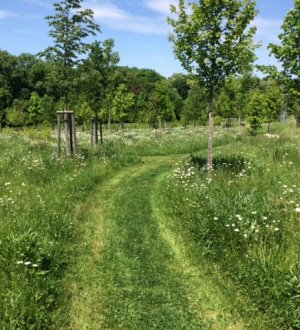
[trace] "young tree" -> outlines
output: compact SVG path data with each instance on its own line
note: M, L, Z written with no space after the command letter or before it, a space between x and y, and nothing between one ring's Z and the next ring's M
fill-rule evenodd
M116 68L119 61L119 55L117 52L113 52L114 42L111 38L103 42L95 41L91 46L90 52L87 59L83 63L81 70L82 82L82 90L84 90L86 100L90 107L94 111L94 115L98 120L98 114L102 106L105 96L112 87L113 79Z
M300 73L300 12L300 0L294 0L294 8L288 12L284 20L282 27L283 32L279 36L279 40L281 41L281 45L278 45L271 43L268 47L273 55L281 62L283 68L284 74L288 77L292 79L296 78L299 85Z
M265 96L260 90L256 89L250 93L250 96L249 101L246 108L247 115L247 119L250 126L249 131L251 135L256 135L258 131L261 127L262 119L263 118L266 107L267 106Z
M235 74L244 72L246 69L250 69L250 64L255 60L254 50L256 46L253 41L253 37L256 31L256 27L248 27L256 15L255 4L255 0L201 0L186 4L184 0L179 0L179 7L171 6L171 12L177 16L177 18L169 17L168 21L175 31L171 34L170 39L174 44L174 51L176 56L181 62L183 67L197 79L199 85L204 85L208 92L208 98L210 110L209 115L208 169L212 171L214 123L214 100L220 89L223 85L226 78Z
M271 43L268 47L277 60L281 62L283 70L279 73L274 67L264 67L265 71L284 85L286 94L290 94L293 106L292 105L293 111L298 122L300 117L299 111L300 89L300 12L300 0L294 0L294 8L287 13L282 26L282 32L279 36L279 40L281 41L281 45L278 45Z
M54 39L54 45L48 48L43 52L39 54L45 57L49 60L54 62L59 76L60 86L64 102L64 107L67 111L69 107L69 99L73 86L72 80L74 67L81 61L80 56L88 51L89 47L89 44L84 42L86 38L92 35L96 35L96 32L100 30L99 26L94 23L92 10L88 9L82 9L82 0L63 0L53 4L56 14L51 16L47 16L46 19L51 28L49 35Z
M129 110L134 104L134 96L136 96L132 93L127 91L127 88L125 84L121 84L117 89L112 101L112 115L114 120L119 123L123 124L126 119L127 119Z
M207 97L205 89L200 87L196 85L191 88L186 99L184 103L183 114L184 119L185 123L187 123L191 121L193 125L194 128L198 119L199 120L202 117L205 112L207 116L206 111L208 107L207 102Z
M148 100L147 104L148 118L148 123L154 127L161 129L162 127L162 121L171 122L175 117L174 108L174 104L172 101L172 93L173 89L166 81L162 80L162 81L156 83L155 88L151 93Z
M283 110L284 106L284 96L280 88L277 83L273 80L270 80L265 82L263 86L265 90L265 100L266 106L264 112L265 118L267 119L268 125L268 132L270 132L270 126L272 121L274 120L278 120L280 115L280 112Z

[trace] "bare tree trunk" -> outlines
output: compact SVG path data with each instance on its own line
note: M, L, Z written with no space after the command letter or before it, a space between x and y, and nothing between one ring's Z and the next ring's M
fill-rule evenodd
M158 119L159 119L159 130L161 133L162 127L162 121L160 115Z
M270 131L270 127L271 123L269 120L268 125L267 133L271 132Z
M111 108L109 108L109 112L108 123L108 137L110 141L111 138Z
M213 97L211 97L210 102L209 122L209 127L208 146L208 151L207 168L209 173L211 173L213 169L213 148L214 130L214 110Z
M100 121L100 143L103 144L103 130L102 121Z

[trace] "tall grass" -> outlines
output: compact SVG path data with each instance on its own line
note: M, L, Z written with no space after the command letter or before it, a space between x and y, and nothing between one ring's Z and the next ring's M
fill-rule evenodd
M240 137L230 144L216 149L215 169L211 178L206 171L206 158L204 154L193 155L190 162L180 165L170 177L166 190L170 197L170 212L177 216L179 226L188 231L199 246L199 252L206 256L208 260L220 265L225 273L234 280L237 284L256 304L258 309L266 313L270 319L281 329L300 329L300 183L300 159L296 141L287 138L267 137L261 135L257 137Z
M47 142L31 141L19 134L1 134L0 139L0 287L0 329L41 329L54 327L57 308L65 294L64 279L69 266L74 261L72 248L76 243L79 234L78 230L79 212L80 205L99 183L105 178L110 176L121 165L132 161L127 157L120 157L108 146L93 151L86 149L72 159L65 158L57 161L55 147Z

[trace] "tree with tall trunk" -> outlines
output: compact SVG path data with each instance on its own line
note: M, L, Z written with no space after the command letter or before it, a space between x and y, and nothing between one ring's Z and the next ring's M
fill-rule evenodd
M169 24L173 27L173 31L170 36L170 40L174 43L174 52L176 56L180 61L184 69L194 76L200 86L205 86L208 92L209 116L208 159L207 165L210 172L213 168L213 148L214 126L214 105L215 99L221 87L224 85L226 78L246 71L251 69L251 65L255 59L254 51L257 46L253 41L253 37L256 31L254 26L249 26L255 17L257 13L254 0L200 0L186 3L186 0L179 0L178 6L171 6L171 15L168 19Z
M90 47L89 43L84 42L87 37L96 35L100 28L94 21L93 16L93 11L89 9L82 9L82 0L63 0L54 4L55 15L45 17L51 29L49 33L50 37L54 40L54 45L49 47L44 51L39 54L52 62L53 62L59 76L60 86L64 103L64 110L68 110L70 99L69 101L70 94L74 85L73 79L74 69L81 60L81 55L86 53Z

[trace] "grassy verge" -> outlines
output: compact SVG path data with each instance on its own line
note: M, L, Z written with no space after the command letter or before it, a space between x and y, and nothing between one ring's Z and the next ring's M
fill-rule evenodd
M255 138L245 136L226 146L216 148L215 169L212 178L208 177L205 169L206 157L200 154L193 156L191 162L180 165L169 179L166 192L170 197L170 208L173 215L177 217L179 224L190 233L190 237L198 244L200 253L208 260L220 266L222 270L256 305L261 312L266 313L271 321L281 329L300 329L300 307L299 226L300 198L299 175L300 159L295 141L285 138L259 136Z
M0 329L33 329L52 328L57 316L55 311L60 304L65 292L63 280L73 259L72 255L73 247L76 243L79 235L78 227L80 219L77 215L79 211L79 207L87 197L101 181L113 173L124 163L131 162L129 158L112 157L112 151L105 149L94 152L87 151L74 157L74 159L62 159L57 162L54 148L47 143L28 140L16 135L1 135L0 152L0 298Z

